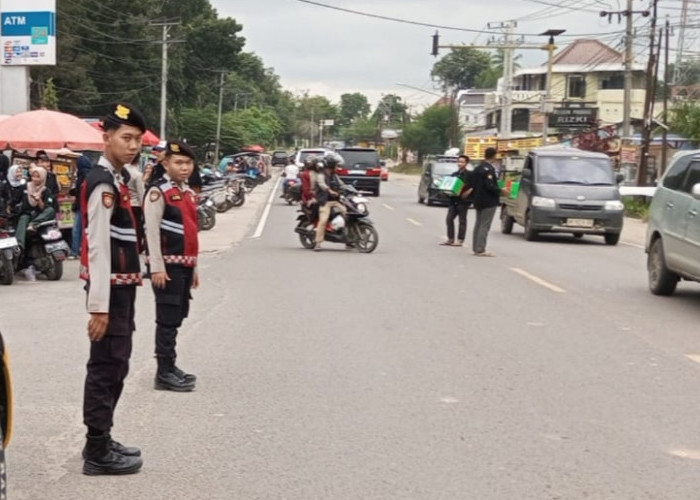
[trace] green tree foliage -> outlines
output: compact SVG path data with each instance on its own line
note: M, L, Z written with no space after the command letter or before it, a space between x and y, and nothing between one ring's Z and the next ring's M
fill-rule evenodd
M407 120L407 107L403 102L400 96L393 94L388 94L383 96L372 115L372 119L379 124L380 128L400 128Z
M341 95L340 102L340 106L338 112L338 125L342 127L348 127L356 120L361 120L366 119L369 114L371 109L367 97L363 94L355 92L357 93L348 93Z
M339 134L339 138L344 141L349 145L351 145L363 142L369 142L375 140L377 135L377 124L374 120L368 119L356 119L350 126L342 129Z
M405 127L400 138L400 142L403 147L415 151L420 162L426 154L441 154L448 148L450 143L449 132L456 122L456 110L447 106L434 106L425 110L416 120ZM455 133L459 133L458 128Z
M673 107L670 112L670 117L669 124L672 131L700 143L700 104L693 102L683 102Z
M58 110L58 98L53 80L53 78L49 78L44 86L41 98L41 102L42 108L53 110Z
M439 81L443 88L457 88L464 89L476 87L477 83L484 83L483 77L479 79L480 75L492 69L492 59L489 53L469 47L454 49L448 54L434 64L431 72L431 76Z

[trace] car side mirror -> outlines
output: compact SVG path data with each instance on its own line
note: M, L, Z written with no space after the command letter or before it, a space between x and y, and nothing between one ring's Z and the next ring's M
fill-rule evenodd
M531 179L532 177L532 171L529 169L524 169L521 175L523 179Z
M619 172L616 176L616 183L618 184L622 183L625 179L625 178L624 174L620 173Z
M700 183L697 183L692 187L691 192L692 197L696 200L700 200Z

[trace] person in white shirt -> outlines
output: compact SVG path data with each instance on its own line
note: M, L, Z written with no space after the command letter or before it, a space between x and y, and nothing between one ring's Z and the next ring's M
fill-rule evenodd
M283 191L281 197L283 197L287 190L288 186L290 180L294 180L297 184L299 181L299 168L294 162L290 162L284 169L283 174L282 174L284 178L283 183Z

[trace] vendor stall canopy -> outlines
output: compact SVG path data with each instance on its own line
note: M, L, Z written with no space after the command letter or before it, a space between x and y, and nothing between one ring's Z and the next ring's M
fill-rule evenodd
M65 113L49 110L35 110L17 114L4 119L0 120L0 150L12 149L18 151L24 151L30 149L56 149L67 148L74 151L102 151L104 147L102 134L83 120L75 116Z

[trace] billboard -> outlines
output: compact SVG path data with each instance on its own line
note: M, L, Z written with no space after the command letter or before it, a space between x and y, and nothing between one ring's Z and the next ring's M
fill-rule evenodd
M1 0L0 5L0 41L2 45L3 54L2 65L15 66L38 65L56 65L56 0Z

